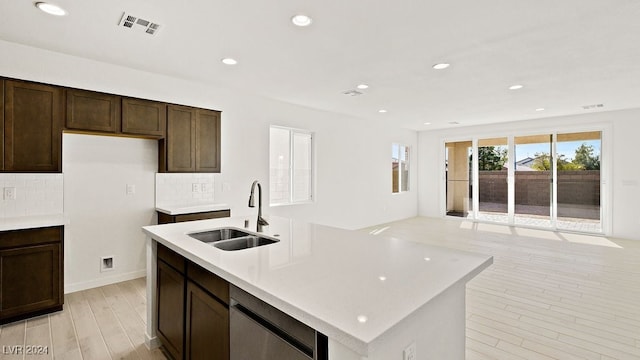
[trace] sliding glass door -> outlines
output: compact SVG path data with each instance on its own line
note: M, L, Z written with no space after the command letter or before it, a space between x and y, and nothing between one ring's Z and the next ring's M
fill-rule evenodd
M478 196L479 202L477 218L481 220L506 223L509 220L508 215L508 137L496 138L482 139L478 140Z
M514 137L514 159L513 164L515 179L515 215L514 220L515 224L548 227L552 226L553 162L553 137L550 133L540 135Z
M473 211L471 181L472 141L460 141L458 142L450 142L445 144L445 171L446 193L446 216L467 217L472 209Z
M563 229L598 232L602 231L601 212L601 174L600 170L601 152L601 132L566 133L557 135L557 151L558 155L557 168L557 227Z
M446 215L468 218L497 223L585 232L603 232L601 177L601 163L602 131L597 131L577 132L546 133L475 139L445 143Z

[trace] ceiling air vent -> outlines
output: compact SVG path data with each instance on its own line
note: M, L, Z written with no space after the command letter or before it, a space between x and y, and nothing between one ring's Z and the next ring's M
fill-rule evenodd
M602 104L592 104L590 105L585 105L581 107L585 110L591 110L604 107L604 105Z
M125 12L122 17L118 25L133 30L137 32L143 32L151 35L155 35L159 29L160 25L144 19L132 15Z
M358 96L363 94L362 92L355 90L350 90L343 92L344 95L353 96Z

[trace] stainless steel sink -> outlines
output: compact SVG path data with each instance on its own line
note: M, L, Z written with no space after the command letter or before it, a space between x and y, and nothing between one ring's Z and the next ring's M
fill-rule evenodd
M234 228L221 228L218 229L189 234L188 235L193 238L212 245L222 250L229 251L239 250L266 245L278 242L278 239L274 239L259 235L250 233Z
M213 244L216 248L227 251L233 251L262 246L274 243L280 240L253 235L246 236L228 240L220 241Z
M222 228L218 229L190 234L188 234L189 236L204 242L209 243L238 238L252 235L248 233L237 229L231 228Z

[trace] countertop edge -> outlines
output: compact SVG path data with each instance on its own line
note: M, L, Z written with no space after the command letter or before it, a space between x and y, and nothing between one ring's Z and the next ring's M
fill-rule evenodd
M5 231L18 230L56 226L67 225L69 222L68 218L63 214L52 214L50 215L42 215L18 217L6 218L0 219L0 231Z
M170 205L164 205L156 206L155 209L156 211L161 212L168 215L181 215L186 214L207 212L214 211L219 211L230 210L230 206L226 204L204 204L202 205L174 206Z

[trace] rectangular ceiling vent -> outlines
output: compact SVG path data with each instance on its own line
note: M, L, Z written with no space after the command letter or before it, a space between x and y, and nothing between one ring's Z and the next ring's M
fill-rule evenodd
M363 94L362 92L355 90L350 90L343 92L344 95L353 96L358 96Z
M137 32L143 32L151 35L155 35L159 29L160 25L124 12L120 21L118 25L133 30Z
M585 110L593 110L595 109L604 107L604 105L602 104L593 104L589 105L585 105L581 107Z

